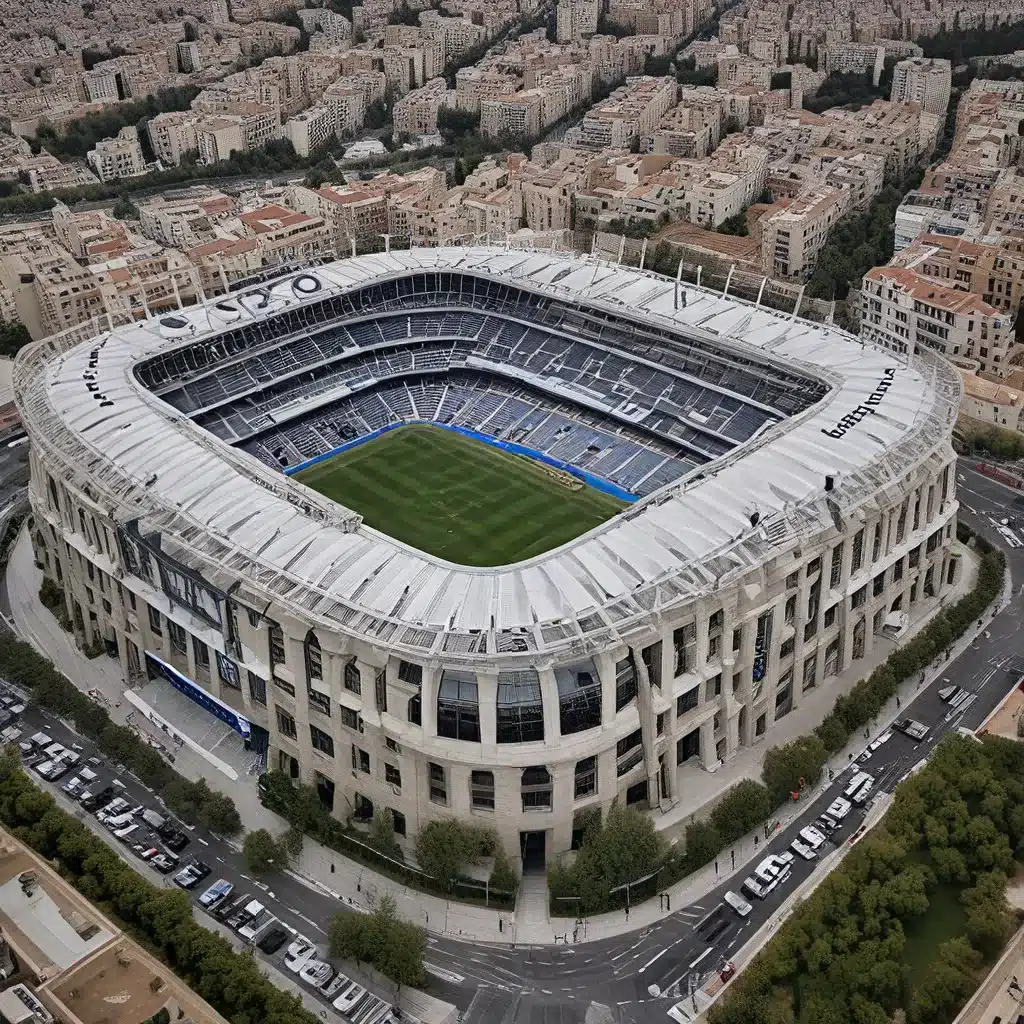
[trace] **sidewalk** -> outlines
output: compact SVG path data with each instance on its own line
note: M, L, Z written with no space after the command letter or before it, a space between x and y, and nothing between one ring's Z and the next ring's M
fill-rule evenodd
M395 898L399 916L420 924L434 934L470 941L503 944L549 945L563 942L574 927L571 917L518 922L513 914L433 896L404 886L307 838L292 874L333 898L365 907L387 892ZM111 717L122 724L131 706L123 697L124 685L115 662L108 658L86 659L53 617L37 600L41 573L34 567L29 537L23 532L12 554L7 581L13 618L18 632L54 661L81 689L98 688L108 700ZM771 742L742 752L715 773L699 773L715 787L705 802L744 777L759 778L762 759L771 744L786 742L810 730L825 714L839 694L847 691L889 655L894 645L882 641L874 658L858 661L854 669L818 688L803 705L777 725ZM244 776L232 781L186 750L177 755L176 767L189 778L206 777L211 786L232 797L247 828L264 827L275 833L285 831L285 821L259 803L255 778ZM713 862L669 888L672 912L698 901L727 877L742 871L760 850L764 830L760 827L723 852ZM581 923L577 941L585 942L613 937L653 925L668 915L656 899L632 907L628 919L622 910L596 916ZM859 734L828 765L838 774L866 744ZM959 588L968 589L977 573L978 558L963 548L965 563ZM873 727L876 733L901 714L894 697L881 712ZM801 812L804 802L786 806L774 818L783 828ZM898 696L904 705L922 685L914 679L901 685ZM691 808L673 824L678 832L695 815ZM954 657L971 644L973 632L954 646ZM946 663L942 661L928 672L927 683L938 677ZM806 796L811 799L827 785L827 773L815 792ZM920 628L920 623L908 630L907 640ZM945 600L952 602L961 595L951 593ZM1010 593L1009 574L1003 601Z

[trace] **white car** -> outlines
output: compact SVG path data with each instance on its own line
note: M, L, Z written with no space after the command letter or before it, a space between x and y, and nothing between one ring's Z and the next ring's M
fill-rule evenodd
M817 829L812 826L808 826L800 830L799 837L810 849L817 851L826 841L826 836Z
M784 864L792 864L794 859L793 854L787 850L781 852L776 855L777 859Z
M752 911L752 906L735 892L727 891L724 895L723 899L734 911L737 915L743 918L747 917Z
M325 984L319 986L323 996L327 1001L332 1002L352 982L344 975L339 973L332 978Z
M818 855L807 845L799 839L795 839L791 844L790 849L801 857L806 860L814 860Z
M353 983L350 987L343 992L333 1003L334 1007L343 1013L347 1014L366 993L366 989L360 985Z
M316 954L316 947L310 940L300 935L289 945L284 958L284 964L291 971L297 974Z
M874 781L868 781L858 792L853 798L853 803L859 806L864 805L873 789Z
M828 808L826 812L828 816L837 822L841 822L849 814L852 806L848 800L838 796Z
M335 970L329 963L315 959L311 959L298 971L300 980L314 987L318 987L327 982L333 977Z

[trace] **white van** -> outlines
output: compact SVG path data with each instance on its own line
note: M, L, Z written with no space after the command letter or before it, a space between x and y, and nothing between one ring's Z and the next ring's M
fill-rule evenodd
M727 891L724 895L723 899L734 911L739 917L744 918L750 914L752 910L752 906L737 894L731 891Z
M868 784L873 782L873 777L865 772L856 772L851 779L843 793L844 798L848 800L854 800L858 793Z

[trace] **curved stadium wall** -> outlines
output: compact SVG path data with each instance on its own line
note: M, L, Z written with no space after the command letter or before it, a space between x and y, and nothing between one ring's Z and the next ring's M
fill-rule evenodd
M340 817L388 806L410 837L430 818L451 813L494 824L510 852L542 832L548 855L569 849L577 813L619 799L678 817L698 809L689 780L772 738L779 720L930 608L956 578L954 469L950 441L960 383L944 362L926 352L907 362L840 332L652 275L577 257L483 248L420 250L343 261L138 323L54 337L21 354L15 371L18 401L31 442L34 545L48 575L62 582L75 630L86 644L104 643L131 682L162 675L268 752L269 765L319 787ZM540 453L638 498L623 512L575 540L516 565L475 569L443 562L368 528L356 514L288 478L295 468L399 422L435 421Z

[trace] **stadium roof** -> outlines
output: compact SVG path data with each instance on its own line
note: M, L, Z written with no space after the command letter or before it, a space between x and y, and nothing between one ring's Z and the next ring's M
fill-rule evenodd
M34 443L51 450L121 520L140 518L145 528L161 532L164 548L223 588L241 579L239 594L272 599L334 629L382 639L423 659L429 652L477 658L503 651L582 653L595 641L639 627L656 611L717 588L800 541L836 526L925 461L946 459L960 391L959 377L937 356L916 357L910 365L833 327L817 325L688 285L677 309L675 283L665 278L573 255L490 247L409 250L359 257L303 271L323 283L315 299L411 271L456 269L661 325L671 323L711 345L744 344L826 380L832 388L820 402L564 546L521 563L499 568L461 568L420 552L364 526L356 516L210 436L141 387L131 370L140 360L228 329L214 303L114 329L82 343L56 337L20 359L20 403ZM235 295L245 323L303 302L292 274L248 302L244 291Z

